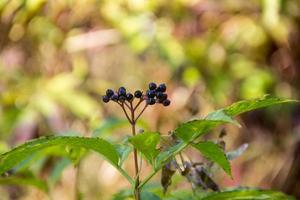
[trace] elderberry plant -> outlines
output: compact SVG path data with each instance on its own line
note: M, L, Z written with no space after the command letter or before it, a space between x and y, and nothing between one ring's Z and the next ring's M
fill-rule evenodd
M111 89L106 89L106 94L102 96L103 103L107 103L110 101L117 103L122 109L128 121L132 127L132 135L136 137L136 123L137 121L149 105L161 104L164 106L169 106L171 102L168 98L168 96L166 92L167 88L165 84L159 84L157 87L157 84L152 82L148 84L148 89L145 93L139 90L135 90L134 95L127 91L125 87L121 87L115 92ZM139 200L141 198L140 191L140 179L139 174L141 166L139 166L138 159L137 149L134 147L134 158L135 174L135 178L134 193L135 199ZM144 106L140 111L139 106ZM145 101L144 105L141 104Z
M27 142L7 152L0 155L0 184L25 184L34 186L51 195L49 188L54 185L50 177L45 180L32 176L25 177L22 173L26 167L30 166L40 158L58 154L71 160L76 164L87 154L87 150L92 150L98 153L116 169L132 186L130 192L121 192L114 196L114 200L134 199L139 200L158 199L169 200L183 200L188 199L213 200L218 199L227 200L238 199L242 200L251 199L266 199L270 200L295 199L280 192L247 188L237 188L230 191L223 191L213 179L210 170L213 165L223 169L225 173L234 178L231 173L230 161L241 154L247 147L247 143L232 152L227 152L222 138L226 135L223 130L220 135L218 141L201 140L203 136L218 126L227 124L240 125L233 117L249 111L274 105L299 101L267 96L257 99L239 101L229 106L210 113L203 118L193 120L179 124L175 129L167 134L145 131L141 133L136 132L137 122L148 106L159 104L166 106L171 105L166 92L167 88L165 84L156 85L155 83L150 83L148 89L143 92L138 90L133 93L127 92L126 88L121 87L116 91L108 89L102 99L104 103L113 102L120 106L132 128L132 134L127 141L126 145L133 147L135 175L131 176L123 167L123 163L127 158L130 151L122 147L123 143L115 144L102 138L95 137L63 136L51 136L38 138ZM168 191L172 181L172 177L176 172L185 177L192 185L193 193L179 190L173 191ZM146 190L146 185L158 172L162 172L161 181L163 192ZM189 158L183 151L188 148L195 149L206 159L207 163L200 163ZM139 161L140 155L151 167L152 171L143 178L140 173L143 169ZM77 199L82 199L79 189L75 188ZM200 188L201 196L195 191ZM57 174L57 168L54 168L55 174ZM61 163L58 163L61 170Z

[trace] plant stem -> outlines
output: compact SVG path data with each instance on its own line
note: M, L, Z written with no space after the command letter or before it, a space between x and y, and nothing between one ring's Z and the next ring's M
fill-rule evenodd
M139 177L139 171L138 160L137 151L135 147L134 149L134 157L135 173L135 180L134 191L134 195L136 200L140 200L140 191L139 186L140 182ZM131 125L132 125L132 133L134 137L136 134L135 123L134 121Z
M137 150L138 149L134 148L134 157L135 175L134 193L134 196L136 200L140 200L140 190L139 186L140 182L139 177L139 170L138 159ZM134 116L135 109L133 107L132 103L130 103L131 119L132 135L135 136L136 134L136 123L135 114Z

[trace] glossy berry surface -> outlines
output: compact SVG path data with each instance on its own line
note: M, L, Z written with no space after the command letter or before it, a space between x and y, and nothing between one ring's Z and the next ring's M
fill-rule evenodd
M154 105L156 102L154 98L150 98L148 99L147 100L147 104L150 105Z
M106 95L109 99L114 93L115 92L111 89L107 89L106 91Z
M170 104L170 100L167 99L163 101L163 105L165 106L169 106Z
M153 90L148 90L147 93L148 98L154 98L156 96L156 92Z
M149 83L149 89L151 90L155 90L157 87L158 86L154 83L153 82Z
M124 102L126 100L126 96L119 96L119 100L120 102Z
M137 98L141 98L142 96L142 92L140 90L136 90L138 91L135 91L134 96Z
M103 95L105 96L102 96L102 99L104 103L108 103L110 99L109 98L107 95Z
M126 96L126 89L124 87L120 87L118 91L118 95L121 96Z
M134 96L130 93L127 93L126 98L127 101L131 101L132 100Z
M114 94L111 98L111 100L116 101L118 101L119 98L117 94Z
M133 93L127 92L127 90L125 87L121 87L116 91L109 89L106 90L106 94L102 97L103 102L107 103L111 100L119 104L125 112L127 114L125 110L123 109L128 109L132 112L136 111L138 106L143 105L144 105L144 109L141 109L144 111L147 106L150 105L161 104L165 106L169 106L171 102L168 98L168 96L166 92L167 87L164 83L160 84L159 85L153 82L152 82L148 84L148 89L144 94L141 90L137 90ZM135 99L136 98L139 100L135 101Z
M157 89L158 92L165 92L166 90L166 85L164 84L160 84Z

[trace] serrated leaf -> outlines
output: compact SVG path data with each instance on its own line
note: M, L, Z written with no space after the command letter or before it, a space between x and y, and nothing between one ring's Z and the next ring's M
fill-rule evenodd
M230 164L224 152L221 147L214 143L210 141L204 141L196 144L193 144L193 148L194 147L200 151L206 158L218 164L227 174L231 176L231 169Z
M129 142L139 151L142 153L150 164L153 165L153 162L157 155L158 155L159 151L157 148L157 146L160 141L160 134L156 132L144 132L130 138L129 137Z
M221 200L219 199L226 200L248 200L252 199L267 200L295 200L295 198L286 195L280 192L268 190L250 189L235 189L237 190L227 191L209 193L209 195L203 198L200 199L203 200Z
M30 141L24 144L17 147L10 151L0 155L0 174L1 174L15 166L23 160L34 153L49 147L60 146L70 147L77 148L82 148L96 151L104 157L108 161L114 166L118 166L119 156L113 145L106 141L102 139L98 138L74 137L66 136L51 136L49 137L44 137Z
M237 124L237 122L227 115L221 110L218 111L210 114L204 119L200 120L195 120L184 123L180 125L179 126L175 131L175 135L186 142L190 142L203 135L217 126L223 124L230 123Z
M48 190L48 186L46 182L42 180L38 179L34 177L17 177L11 176L13 177L6 177L0 178L0 184L7 185L15 185L28 186L32 186L45 192L49 191Z
M223 109L226 114L230 116L234 116L253 110L278 104L286 103L299 102L299 101L289 99L285 99L276 97L272 97L268 95L261 98L249 100L245 100L234 103L231 105Z

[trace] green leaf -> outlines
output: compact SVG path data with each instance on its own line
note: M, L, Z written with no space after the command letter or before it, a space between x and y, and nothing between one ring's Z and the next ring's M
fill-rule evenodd
M159 152L157 148L156 148L158 144L160 141L160 134L156 132L143 132L145 133L141 133L133 137L129 138L129 142L139 151L144 155L148 162L152 165L154 160L158 154Z
M25 186L23 185L32 186L45 192L49 191L48 190L48 186L46 182L33 177L17 177L11 176L13 177L8 177L0 178L0 184L7 185L20 185Z
M222 167L227 174L231 176L231 169L229 161L228 161L226 156L221 147L214 143L210 141L204 141L196 144L193 144L193 148L194 147L200 151L206 158L212 161L217 163L220 167Z
M280 192L268 190L248 189L236 189L238 190L226 191L209 193L209 195L203 198L200 199L203 200L221 200L219 199L226 200L248 200L253 199L253 200L257 199L262 200L295 200L295 198L286 195Z
M119 145L115 145L115 146L120 158L119 162L119 166L122 166L124 162L129 155L132 151L133 150L132 146L130 146L126 144L117 144Z
M249 111L278 104L286 103L299 102L299 101L288 99L284 99L276 97L271 97L267 95L262 98L249 100L245 100L237 102L223 109L226 114L230 116L235 116L243 113Z
M180 141L180 142L166 150L159 153L156 158L156 162L155 169L160 169L165 163L166 162L174 155L178 154L182 149L186 147L187 143L183 142L185 141Z
M175 131L176 136L180 138L186 142L190 142L203 135L217 126L223 124L228 123L239 124L229 116L225 114L222 110L218 111L210 114L204 119L200 120L195 120L184 123L179 126Z
M2 174L8 170L12 168L18 164L23 160L34 153L50 147L61 146L65 147L65 149L72 148L82 148L95 151L100 154L109 162L131 183L133 183L132 178L118 165L119 161L119 157L118 153L112 144L102 139L98 138L75 137L65 136L51 136L49 137L44 137L30 141L10 151L0 155L0 174Z
M119 158L118 154L113 145L106 141L102 139L98 138L74 137L66 136L51 136L49 137L44 137L30 141L4 154L0 155L0 174L1 174L10 169L32 154L39 151L49 147L58 146L64 146L67 148L83 148L93 150L100 154L108 161L113 165L116 166L118 165Z

